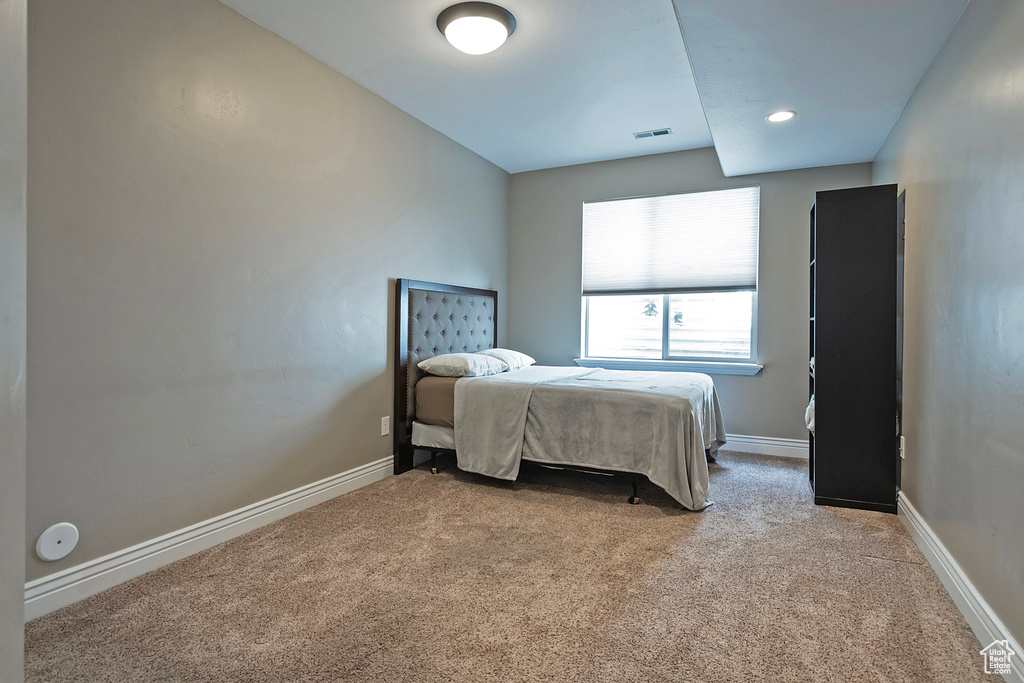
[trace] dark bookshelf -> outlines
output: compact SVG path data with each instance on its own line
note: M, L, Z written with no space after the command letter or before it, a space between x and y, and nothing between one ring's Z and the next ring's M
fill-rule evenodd
M810 265L809 354L814 360L814 372L809 371L809 395L815 396L815 431L809 438L809 477L816 504L895 512L899 464L896 392L897 261L896 256L896 185L878 186L818 192L810 214Z

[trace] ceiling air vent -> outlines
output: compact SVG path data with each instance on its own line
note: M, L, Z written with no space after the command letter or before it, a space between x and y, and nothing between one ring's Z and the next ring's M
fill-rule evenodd
M639 139L655 137L673 134L671 128L665 128L661 129L652 130L633 133L635 139Z

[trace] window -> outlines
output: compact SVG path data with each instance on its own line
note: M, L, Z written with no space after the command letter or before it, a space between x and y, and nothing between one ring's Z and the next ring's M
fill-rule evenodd
M585 203L583 210L583 263L584 355L589 358L753 362L755 354L755 324L759 212L759 187L744 187L724 190Z

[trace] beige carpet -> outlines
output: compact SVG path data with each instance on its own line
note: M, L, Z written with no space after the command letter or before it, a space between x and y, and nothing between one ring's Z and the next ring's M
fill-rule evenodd
M450 469L435 477L422 469L371 485L173 564L27 624L27 681L411 681L928 681L999 680L982 674L980 645L895 515L813 506L802 461L725 452L711 472L713 506L700 514L680 510L658 489L649 490L642 506L625 504L629 486L621 479L529 468L517 484L498 483Z

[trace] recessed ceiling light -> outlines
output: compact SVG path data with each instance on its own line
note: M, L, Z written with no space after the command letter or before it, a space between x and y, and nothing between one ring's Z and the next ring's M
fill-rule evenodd
M515 18L509 11L499 6L485 2L464 2L449 7L440 13L437 19L437 26L439 30L455 48L467 54L478 55L489 53L501 46L516 28Z
M784 122L790 120L796 115L796 112L791 110L781 110L773 113L766 117L767 121L775 123Z

